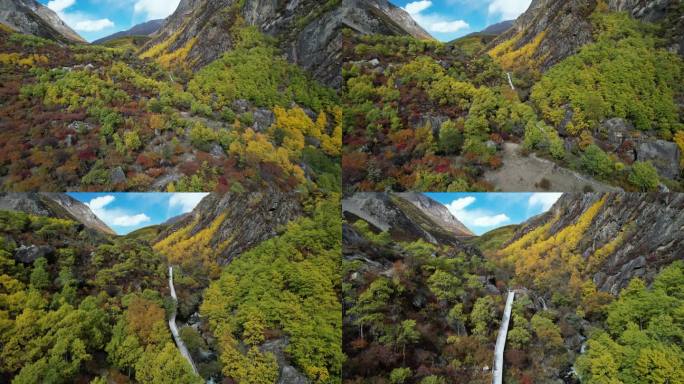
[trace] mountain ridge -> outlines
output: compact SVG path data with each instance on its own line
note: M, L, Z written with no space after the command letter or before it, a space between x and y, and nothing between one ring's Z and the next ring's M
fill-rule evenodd
M63 42L80 42L84 44L85 40L62 20L54 11L35 0L0 0L0 23L3 23L20 32L34 35L45 38L54 39Z
M103 222L92 212L88 206L66 194L62 193L3 193L0 193L0 209L19 211L35 215L66 219L72 220L82 224L86 227L108 235L117 235L108 225Z
M159 30L163 25L166 19L157 19L155 20L150 20L146 22L138 24L125 31L120 31L102 38L95 40L90 44L102 44L122 37L135 36L141 35L142 36L149 36L153 34Z

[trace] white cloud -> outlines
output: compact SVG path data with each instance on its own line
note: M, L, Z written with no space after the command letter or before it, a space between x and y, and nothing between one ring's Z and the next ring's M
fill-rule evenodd
M56 12L59 13L75 4L76 0L52 0L48 2L47 7Z
M412 2L407 4L404 9L410 14L416 14L421 12L431 7L432 5L432 1L426 0L420 0L422 1L418 1Z
M105 18L106 19L90 20L83 20L75 22L73 28L78 31L91 32L100 31L107 28L113 27L114 23L110 20Z
M62 20L73 29L78 32L94 32L103 30L109 28L114 27L114 23L109 18L102 18L98 19L94 18L90 15L77 11L66 11L76 4L76 0L52 0L48 2L47 7L55 11Z
M498 16L498 20L508 20L515 19L521 14L527 10L532 0L494 0L489 3L488 11L490 16Z
M415 21L429 32L436 33L453 33L470 27L468 23L462 20L453 20L436 13L425 13L433 4L432 1L426 0L422 0L409 3L403 8Z
M107 195L94 198L90 202L86 204L97 217L110 226L129 227L138 225L150 221L150 217L143 213L135 214L129 214L118 208L108 208L106 207L115 201L115 197L111 195Z
M180 0L137 0L134 5L134 14L143 14L146 16L146 20L159 19L165 18L173 13L177 8Z
M209 194L206 193L174 193L169 200L169 207L172 208L180 207L183 213L192 211L203 198Z
M510 221L510 219L506 214L500 213L499 214L490 212L482 209L467 209L476 201L476 197L471 196L461 198L457 199L446 205L447 209L460 221L468 227L479 227L481 228L494 227Z
M530 196L528 202L528 207L531 209L541 207L544 212L549 210L557 201L562 195L562 193L535 193Z

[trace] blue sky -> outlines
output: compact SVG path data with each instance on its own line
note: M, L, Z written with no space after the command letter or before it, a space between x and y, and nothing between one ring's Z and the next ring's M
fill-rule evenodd
M124 235L141 228L162 223L171 218L192 210L206 194L202 193L68 193L74 198L86 204L96 215L119 235Z
M175 11L180 0L38 0L43 4L55 11L73 29L88 41L92 41L119 31L126 30L135 25L149 20L165 18Z
M425 29L436 38L443 41L449 41L467 34L480 31L491 25L501 21L515 19L529 7L531 0L389 0L394 4L403 8Z
M521 223L534 216L549 210L562 194L558 193L425 193L431 198L445 205L452 214L476 234L480 235L494 229L508 225Z
M427 31L440 40L448 41L472 32L476 32L503 20L514 19L528 8L531 0L389 0L394 4L407 10ZM174 12L180 0L38 0L59 14L62 19L89 42L122 30L126 30L135 25L148 20L164 18Z

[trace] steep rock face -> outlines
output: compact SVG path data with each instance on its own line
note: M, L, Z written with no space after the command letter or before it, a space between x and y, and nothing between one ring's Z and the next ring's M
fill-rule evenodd
M528 10L519 17L511 28L490 44L490 49L506 41L517 38L513 46L516 50L534 42L537 37L541 39L532 57L537 61L541 69L545 70L567 57L578 52L582 46L593 41L592 32L592 25L588 17L597 8L598 0L533 0ZM649 22L659 21L677 14L680 16L679 26L681 23L681 10L680 0L611 0L606 3L608 10L618 12L628 12L635 18ZM673 43L679 41L680 37L673 37ZM675 44L674 50L680 50L679 44Z
M410 202L418 208L429 217L434 220L434 222L457 236L471 237L476 235L462 223L455 218L445 206L426 196L420 193L412 193L400 193L399 196L404 199Z
M217 250L216 258L223 264L229 263L233 258L261 242L277 235L279 230L286 224L300 216L304 212L297 192L283 192L269 186L262 191L253 193L241 193L211 194L204 198L191 213L182 217L173 223L160 234L159 241L179 230L191 226L188 235L192 236L205 229L223 215L223 219L208 243Z
M343 39L341 31L345 28L364 34L376 33L402 35L409 34L422 39L432 38L406 12L384 0L340 0L338 4L316 0L246 0L242 9L237 9L237 0L183 0L152 41L147 45L146 49L165 42L169 43L167 53L187 46L193 38L197 38L188 53L188 60L197 68L209 63L234 46L229 31L235 20L236 12L250 25L255 26L265 34L275 37L289 60L310 71L316 78L329 85L339 86L341 82L341 55Z
M398 240L413 241L421 238L434 244L442 244L461 245L459 238L472 236L472 232L451 215L442 205L443 210L435 207L440 204L424 196L419 197L413 194L362 193L358 193L342 200L342 211L347 217L363 219L381 231L389 231L393 238Z
M157 20L152 20L136 25L128 30L119 32L113 34L97 40L93 41L93 44L102 44L109 41L119 38L129 36L148 36L153 34L159 30L163 25L165 21L164 19L159 19Z
M85 40L63 22L55 12L35 0L0 0L0 22L5 24L22 33L31 34L41 37L60 41L81 42L85 42Z
M117 234L103 222L92 212L88 206L73 198L66 194L56 193L2 193L0 196L0 210L9 210L18 211L40 216L46 216L65 219L69 219L81 223L86 227L105 234L113 235Z
M610 193L605 196L605 202L587 230L583 233L576 252L587 259L609 242L621 236L623 238L599 266L591 277L599 289L616 294L629 283L632 278L640 277L650 282L661 268L684 256L684 194L650 194ZM545 214L532 219L522 226L511 241L514 241L531 230L554 220L549 233L554 234L576 221L579 216L605 195L594 194L566 194Z

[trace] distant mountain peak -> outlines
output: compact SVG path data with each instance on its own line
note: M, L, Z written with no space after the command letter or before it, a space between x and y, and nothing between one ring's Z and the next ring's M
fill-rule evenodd
M118 32L94 41L92 44L102 44L112 40L117 39L122 37L133 36L149 36L155 33L164 25L165 19L155 19L157 20L152 20L142 23L136 25L127 30Z
M94 214L87 205L79 201L64 193L0 193L0 210L7 210L23 212L34 215L51 217L72 220L82 224L86 227L105 234L116 235L114 231Z
M86 42L83 38L66 24L55 12L35 0L0 0L0 22L7 25L18 32L35 35L40 37L67 42Z

